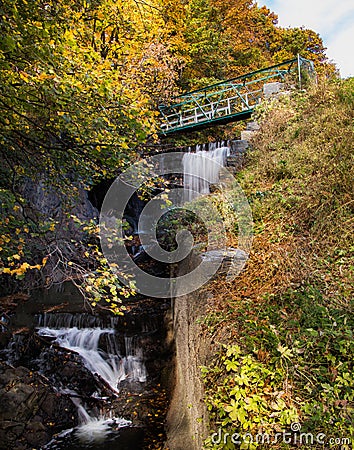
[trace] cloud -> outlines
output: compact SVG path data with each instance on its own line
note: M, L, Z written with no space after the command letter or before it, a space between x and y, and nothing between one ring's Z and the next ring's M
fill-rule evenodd
M326 53L331 61L332 58L339 68L342 77L354 76L354 65L353 60L350 55L349 49L354 41L354 32L352 28L347 28L337 34L328 44L328 48Z
M278 15L279 25L283 27L303 27L314 30L322 37L324 44L327 49L326 53L329 59L335 63L340 70L342 77L352 76L354 73L354 60L349 49L354 41L354 7L353 0L262 0L258 0L259 5L265 5Z

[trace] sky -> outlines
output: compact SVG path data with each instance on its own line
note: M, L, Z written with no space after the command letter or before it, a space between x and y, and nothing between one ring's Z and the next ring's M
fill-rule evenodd
M266 5L273 12L278 15L278 24L282 27L304 27L312 30L319 34L327 48L326 54L329 60L335 63L342 77L354 76L354 0L258 0L258 6Z

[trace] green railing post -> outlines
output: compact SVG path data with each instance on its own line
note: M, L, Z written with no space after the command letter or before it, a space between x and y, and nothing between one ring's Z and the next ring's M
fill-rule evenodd
M301 55L297 54L297 61L298 69L299 85L299 86L300 91L302 87L301 78L301 67L300 56Z

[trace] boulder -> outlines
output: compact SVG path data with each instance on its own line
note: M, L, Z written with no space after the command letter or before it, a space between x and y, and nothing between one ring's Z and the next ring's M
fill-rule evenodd
M0 366L0 415L0 449L9 449L26 450L40 447L49 441L53 434L61 430L75 426L77 422L77 413L76 408L68 396L57 393L43 376L24 367L13 367L1 361Z

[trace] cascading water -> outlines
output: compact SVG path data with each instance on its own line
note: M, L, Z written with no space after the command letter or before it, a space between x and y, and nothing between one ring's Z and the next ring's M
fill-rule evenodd
M77 392L69 389L63 389L60 393L70 395L73 402L77 408L78 412L78 419L79 425L74 429L69 429L62 432L54 439L44 446L43 450L60 450L66 447L73 438L78 440L77 445L87 448L95 447L103 443L112 432L113 429L117 430L131 425L131 421L121 418L115 418L111 417L107 418L103 416L97 417L92 417L83 405L81 400L78 396Z
M120 352L114 328L80 328L76 327L55 328L43 327L38 329L38 335L54 338L54 342L62 347L77 353L82 357L84 364L92 373L97 374L109 385L114 392L118 392L118 386L122 381L139 382L146 382L146 369L143 360L142 350L137 345L133 345L133 338L129 337L125 337L126 346L125 351L125 356ZM99 346L104 338L106 350Z
M0 318L6 330L0 336L3 346L0 350L0 396L4 399L0 404L1 425L9 424L2 434L1 448L12 448L52 450L114 450L140 450L150 448L158 442L162 449L165 436L164 426L168 401L165 385L172 364L173 346L167 339L167 320L170 302L146 298L135 298L126 302L127 312L123 315L112 316L108 311L102 310L95 314L88 313L81 296L70 284L66 284L65 289L35 292L29 302L21 302L11 313Z
M184 155L182 163L183 163L183 182L186 195L186 200L190 201L202 194L208 194L209 192L210 184L217 183L219 182L219 170L218 165L225 168L227 155L228 157L230 153L230 148L223 143L217 143L209 144L209 149L207 150L205 145L201 146L197 145L195 153L190 151Z
M36 333L40 336L53 339L52 342L65 349L75 352L81 356L84 366L90 371L104 380L114 393L118 394L120 383L124 381L145 383L147 376L146 369L143 360L143 353L135 336L126 336L120 339L114 328L98 327L99 321L91 316L84 317L69 314L55 315L49 315L39 316L39 326ZM74 429L64 431L45 447L47 450L62 449L71 441L84 448L92 448L103 443L119 429L131 426L131 421L122 418L110 417L104 414L90 414L85 407L82 400L76 391L69 389L61 389L60 392L69 396L77 408L79 425ZM96 327L85 328L88 324Z
M76 428L75 435L79 440L79 441L85 444L96 444L104 442L104 441L111 432L113 424L118 428L119 428L131 425L131 421L120 418L115 418L95 417L90 416L79 398L72 397L72 400L78 409L78 417L80 425Z

